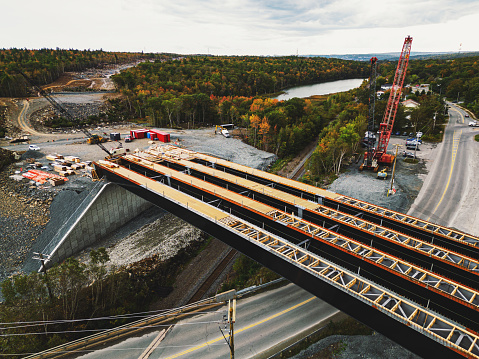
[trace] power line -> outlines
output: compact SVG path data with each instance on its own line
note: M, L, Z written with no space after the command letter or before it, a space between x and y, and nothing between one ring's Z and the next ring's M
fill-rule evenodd
M179 308L174 308L162 310L154 311L141 312L126 314L112 316L98 317L79 319L64 320L62 319L56 320L34 321L7 322L0 323L0 325L7 325L25 324L24 326L10 327L0 327L0 330L16 328L32 326L54 324L71 323L75 322L90 321L106 320L128 318L145 318L156 315L169 312L170 311L177 311L187 307L177 307ZM206 312L182 313L187 315L192 314L196 314L211 313L210 311Z
M30 335L38 335L61 334L71 333L94 332L98 332L102 331L117 330L114 328L102 329L93 329L73 330L57 331L39 332L17 333L4 334L0 334L0 337L25 336ZM165 327L172 325L170 324L160 324L156 325L133 326L128 328L122 328L122 330L132 330L152 328ZM179 326L194 325L217 324L222 322L220 321L207 321L205 322L181 323L177 323L174 325Z

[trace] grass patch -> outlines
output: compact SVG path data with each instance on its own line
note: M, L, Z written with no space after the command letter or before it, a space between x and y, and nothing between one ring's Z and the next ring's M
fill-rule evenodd
M479 134L478 134L474 136L475 141L479 142Z
M284 168L289 162L293 160L293 156L289 156L284 158L278 159L272 164L270 170L268 171L274 174L277 174L277 172Z
M405 157L404 162L409 163L416 164L420 161L416 158L406 158Z

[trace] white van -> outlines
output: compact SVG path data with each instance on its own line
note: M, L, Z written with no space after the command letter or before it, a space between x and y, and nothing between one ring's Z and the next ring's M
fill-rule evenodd
M222 135L226 137L227 138L231 137L228 131L229 130L224 129L222 130L221 131Z

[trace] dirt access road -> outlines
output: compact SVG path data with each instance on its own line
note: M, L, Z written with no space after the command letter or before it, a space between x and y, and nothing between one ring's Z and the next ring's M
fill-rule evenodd
M67 72L54 82L48 85L42 87L43 90L56 92L71 91L71 95L59 94L54 95L55 99L60 103L65 102L85 104L88 105L94 103L104 103L107 99L118 96L118 94L110 92L115 91L115 83L111 80L111 76L129 67L136 66L139 62L117 65L108 65L100 69L88 69L82 72ZM47 140L55 140L60 138L57 133L44 133L36 129L30 121L33 113L41 109L51 106L44 97L33 97L28 99L8 98L0 98L0 105L7 106L6 120L7 136L13 138L23 135L34 135ZM91 92L77 93L83 89ZM33 139L35 142L39 139ZM0 145L6 145L1 142Z

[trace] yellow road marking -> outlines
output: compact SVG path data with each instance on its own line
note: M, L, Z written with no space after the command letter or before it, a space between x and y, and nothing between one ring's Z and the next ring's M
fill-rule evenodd
M452 175L456 157L458 149L460 138L461 138L462 130L458 131L454 131L453 137L452 148L452 161L449 174L448 180L444 191L438 203L431 214L426 221L430 221L431 216L433 216L435 212L441 203L448 189Z
M455 111L460 115L462 119L462 123L464 124L465 123L465 119L461 112L455 108L451 106L450 109L454 110Z
M262 320L242 328L234 331L234 334L238 334L242 332L264 323L270 320L280 316L288 312L306 304L317 297L312 297L300 303L282 311ZM166 358L166 359L170 359L177 358L184 355L205 347L209 345L213 344L224 339L222 336L217 338L209 341L179 353ZM224 336L228 339L229 334Z

